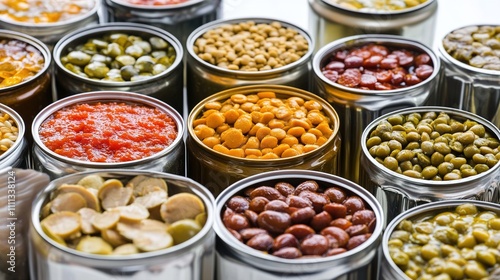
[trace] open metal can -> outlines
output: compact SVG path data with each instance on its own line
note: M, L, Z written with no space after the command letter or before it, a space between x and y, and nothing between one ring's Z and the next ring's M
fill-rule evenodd
M360 186L340 177L322 172L307 170L277 170L254 175L234 183L221 193L216 199L216 204L214 228L217 235L216 279L313 279L317 280L336 279L377 279L371 277L373 272L377 270L376 259L377 252L385 223L381 206L373 196ZM293 186L298 186L305 181L310 182L315 181L319 186L318 192L334 187L362 199L366 208L374 212L375 220L374 227L370 237L358 246L339 254L327 256L319 255L307 256L305 245L300 247L304 257L290 258L279 257L267 252L251 247L249 242L239 240L234 233L234 229L227 228L227 212L230 207L228 203L233 196L241 198L244 194L263 186L274 189L279 184L289 184ZM239 210L235 210L233 215L240 215ZM250 230L255 227L250 220ZM264 215L265 210L258 215ZM243 236L244 229L240 229ZM242 206L244 204L234 204Z
M28 145L25 137L26 133L26 127L24 121L18 113L9 107L1 103L0 104L0 119L1 117L0 131L2 131L2 139L0 139L0 149L2 149L0 156L0 170L8 167L17 168L28 168ZM7 121L10 124L6 124Z
M151 171L114 169L106 171L83 172L62 177L52 181L35 199L32 206L30 229L30 269L32 279L69 279L82 280L91 278L107 280L126 279L142 280L147 279L165 279L173 277L177 279L213 279L214 271L215 245L215 234L213 229L214 213L213 215L214 199L211 193L199 184L183 176ZM58 243L42 229L41 220L45 205L51 200L51 193L64 184L76 184L80 179L90 175L97 175L105 179L116 179L124 182L123 184L137 176L144 176L164 180L167 184L169 196L180 193L187 193L197 196L205 206L206 216L205 224L198 233L182 243L163 249L126 255L104 255L79 251L65 246Z
M185 175L185 149L183 137L185 133L185 127L183 119L181 115L169 105L155 98L136 93L115 91L99 91L78 94L59 100L51 104L41 111L36 117L32 126L32 132L34 140L33 150L32 154L33 158L34 169L48 174L52 179L72 173L94 170L104 170L116 168L147 170L171 173L181 175ZM40 134L40 130L44 123L53 118L55 114L64 109L82 104L87 105L113 103L138 106L144 106L144 108L152 108L171 118L176 131L176 135L172 142L164 149L151 155L145 157L117 162L93 161L77 159L72 158L66 155L62 155L48 148L42 141ZM80 133L81 136L90 140L94 135L84 135ZM108 136L108 138L104 137L104 141L110 141L113 136ZM98 141L95 137L92 141ZM130 150L129 152L133 153L136 151ZM113 131L110 126L109 131Z

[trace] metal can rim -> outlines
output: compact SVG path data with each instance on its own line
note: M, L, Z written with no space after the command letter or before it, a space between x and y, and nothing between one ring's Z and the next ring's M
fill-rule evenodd
M390 15L397 15L411 13L416 11L417 10L423 9L433 4L434 2L437 3L437 0L429 0L416 6L399 10L389 11L385 11L371 12L355 10L346 8L332 2L328 0L319 0L328 6L342 11L347 12L353 13L359 15L371 15L369 16L385 14Z
M145 5L128 3L126 0L107 0L114 4L120 6L127 8L131 8L139 10L150 11L160 12L163 11L170 11L178 9L191 8L191 7L206 1L207 0L188 0L184 2L177 4L169 4L153 6L151 5Z

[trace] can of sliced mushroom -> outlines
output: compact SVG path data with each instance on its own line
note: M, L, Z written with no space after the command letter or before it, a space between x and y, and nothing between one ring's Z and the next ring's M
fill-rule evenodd
M45 108L36 116L32 126L32 131L34 142L32 153L33 157L34 169L46 173L53 179L67 174L85 171L118 168L147 170L165 172L181 175L185 175L185 149L183 136L185 132L183 117L169 105L155 98L136 93L115 91L98 91L78 94L56 101Z
M418 41L429 46L433 44L437 14L438 0L396 1L377 1L373 0L363 1L331 0L309 0L309 29L313 35L318 49L333 41L346 37L363 34L385 34L398 35Z
M334 41L320 49L315 55L313 60L314 80L313 84L314 92L328 101L339 114L341 124L342 146L341 151L340 172L341 176L369 188L361 178L365 177L359 161L361 154L361 135L365 127L376 118L382 115L398 109L423 105L429 97L436 91L438 84L440 61L431 49L419 42L404 38L400 36L371 34L353 36Z
M372 279L376 279L377 263L377 252L385 223L381 206L373 196L362 187L343 178L323 172L307 170L276 170L251 176L232 184L216 198L216 205L214 227L217 237L216 264L216 279ZM346 220L346 214L353 219Z
M28 146L26 138L25 140L26 131L26 127L23 120L19 114L9 107L1 103L0 104L0 130L1 134L0 145L0 169L4 169L8 167L17 168L28 168Z
M440 83L439 95L437 96L436 105L452 107L472 112L481 116L492 122L500 128L500 90L498 78L500 74L500 57L498 37L500 33L500 25L470 25L453 30L446 34L439 45L439 55L443 65L443 71Z
M435 201L458 199L465 199L498 202L500 193L500 130L489 121L472 113L454 108L427 106L423 106L394 111L376 119L366 127L361 137L361 163L369 178L375 185L375 194L382 206L389 222L400 213L419 205Z
M215 235L213 228L214 214L214 198L211 193L199 184L185 177L161 172L118 169L113 170L85 172L68 175L54 180L37 196L32 205L30 229L30 266L32 279L70 279L80 280L92 278L101 279L165 279L173 277L179 279L214 279Z
M96 91L124 91L135 92L154 97L169 104L182 114L184 98L183 85L183 48L178 39L171 34L157 27L134 23L108 23L79 29L63 37L54 47L55 77L55 91L59 99L83 92Z

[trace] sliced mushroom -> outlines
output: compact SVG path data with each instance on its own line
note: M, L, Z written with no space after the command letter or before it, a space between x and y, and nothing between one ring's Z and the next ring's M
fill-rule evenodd
M146 219L149 217L149 212L147 208L140 204L139 204L134 203L129 205L125 206L116 207L115 209L119 212L120 212L120 220L123 221L138 221Z
M119 220L120 220L121 214L119 211L114 210L110 210L102 213L99 213L93 217L92 221L92 225L96 228L101 231L115 227Z
M80 231L81 225L81 220L80 216L76 213L67 211L61 211L63 212L54 213L50 215L41 221L41 225L45 228L46 232L49 232L48 236L53 235L58 236L63 239L64 239Z
M198 233L201 229L201 227L195 220L191 219L184 219L177 221L172 224L168 227L168 232L172 237L174 241L175 244L179 244L187 240L188 240Z
M155 208L163 203L167 200L167 192L161 189L158 189L158 190L151 192L139 197L135 198L134 203L140 204L149 209Z
M102 206L106 211L113 208L127 205L131 201L132 197L132 189L128 187L124 187L122 182L116 179L107 179L101 187L98 192L98 196L101 201Z
M164 190L168 195L168 190L166 182L160 178L148 177L140 175L135 177L126 184L133 188L133 195L136 197L147 195L149 193L154 192L160 190Z
M76 247L76 250L88 253L95 254L101 254L105 255L107 254L111 254L113 250L112 246L100 237L92 236L87 236L83 238L82 238Z
M94 193L93 193L86 188L82 186L78 185L64 184L60 186L59 186L56 192L57 197L60 194L72 192L77 193L83 197L86 201L87 205L86 207L91 208L97 211L100 211L100 207L99 202L97 198Z
M152 231L145 231L140 233L137 237L133 239L133 244L142 251L154 251L164 249L173 246L173 239L171 235L166 232Z
M122 245L123 245L129 242L126 238L121 235L117 230L111 229L107 229L102 231L101 232L101 237L107 242L114 247L116 247Z
M138 236L141 232L148 231L152 231L167 232L167 225L164 223L159 221L148 219L146 219L139 222L124 222L120 221L117 225L116 229L121 235L130 240L132 240Z
M168 198L166 202L162 204L160 212L163 220L168 223L171 224L179 220L186 219L193 219L199 214L205 212L205 207L201 199L194 194L186 193L178 193Z
M92 224L92 222L94 218L94 216L98 215L99 213L93 209L89 208L80 208L77 213L80 215L81 219L81 229L82 233L87 234L93 234L97 232L98 231Z
M100 176L96 174L90 174L92 175L88 175L80 179L77 183L77 185L80 185L86 188L90 188L98 190L102 185L104 183L104 179Z
M50 209L53 214L58 212L65 211L76 212L81 209L87 207L87 203L84 197L78 193L74 192L69 192L65 193L61 193L54 198L51 203L51 207Z
M112 253L114 255L129 255L139 253L139 251L137 247L133 244L132 243L128 243L123 245L122 245L115 248Z

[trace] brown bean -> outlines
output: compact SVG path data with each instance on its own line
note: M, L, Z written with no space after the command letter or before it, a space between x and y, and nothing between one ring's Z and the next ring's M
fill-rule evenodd
M287 259L296 259L302 257L302 253L298 248L292 247L283 247L285 248L281 248L273 253L273 255L279 257Z
M324 205L323 210L329 213L332 218L332 219L341 218L345 218L347 214L347 208L345 205L337 203L329 203Z
M247 218L250 224L250 225L255 226L257 225L258 214L255 212L251 210L245 210L244 214Z
M345 193L342 189L335 187L330 187L324 191L324 194L326 194L330 200L331 202L338 203L343 203L344 201L347 197Z
M305 208L300 208L290 214L291 222L294 224L299 224L303 223L304 224L308 224L314 216L316 213L313 208L309 207L303 207Z
M237 213L241 213L248 209L249 209L249 200L241 196L233 196L235 197L231 197L227 203L227 207L228 207Z
M257 250L263 251L267 251L271 249L273 244L273 239L269 234L265 233L266 234L259 234L254 236L250 239L247 241L246 245Z
M227 227L234 230L239 231L242 229L247 228L249 227L249 223L247 218L244 216L240 214L234 213L236 214L231 215L228 220L226 226Z
M265 207L269 201L267 198L260 196L256 197L254 197L250 202L249 206L249 210L251 210L257 213L257 214L263 211L264 211Z
M239 241L242 242L243 240L243 239L239 232L235 230L228 228L228 230L231 234L232 235Z
M239 231L239 233L242 239L246 241L247 240L251 239L254 236L261 234L268 234L268 232L264 229L258 228L252 227L254 228L246 228Z
M325 235L323 236L329 235L333 237L338 241L339 247L345 247L349 241L350 237L343 229L336 227L331 226L326 228L321 231L321 235Z
M299 243L299 242L295 236L293 234L289 233L283 233L275 238L273 244L273 250L276 251L282 248L289 247L297 247L298 249Z
M299 196L291 195L289 196L288 196L286 201L290 207L300 208L311 207L312 207L312 203L311 201L301 197Z
M344 248L332 248L327 251L326 256L332 256L337 255L348 251Z
M329 248L329 244L328 240L325 236L317 234L313 234L303 239L300 245L301 250L304 255L318 255L320 256L324 254Z
M229 208L227 208L223 211L222 215L222 219L225 226L228 227L229 221L231 217L231 216L235 214L233 210Z
M250 198L252 199L256 197L264 197L268 199L269 201L277 199L284 200L285 200L285 197L276 189L272 187L265 186L261 186L253 190L250 194Z
M342 229L345 230L352 225L352 222L344 218L338 218L331 221L330 226L334 226Z
M289 209L289 205L285 202L280 200L272 200L265 206L264 210L272 210L280 212L287 212L288 214Z
M298 195L301 197L310 201L311 201L313 207L317 214L323 210L323 206L328 203L328 202L327 198L317 193L306 190L304 190Z
M317 191L319 187L316 181L312 180L308 180L301 183L295 188L294 195L298 195L303 191L307 190L312 192L316 192Z
M357 235L350 238L346 246L346 248L347 250L351 250L357 247L368 240L371 236L370 232L369 234L368 232L367 234Z
M296 188L292 185L288 183L284 182L280 182L275 184L275 188L284 196L287 197L293 193L295 189Z
M354 213L352 217L352 223L355 224L366 224L368 225L374 218L375 220L375 213L371 210L364 209L366 210L361 210Z
M353 225L346 229L345 231L348 235L352 237L358 235L369 233L369 230L367 225L363 224L353 224Z
M332 220L332 218L328 212L324 211L321 212L313 217L310 223L311 227L317 231L318 232L322 230L324 228L329 226Z
M292 224L291 221L290 215L286 213L269 210L260 213L258 217L258 223L259 227L265 229L271 233L283 233Z
M289 233L293 235L299 240L301 240L306 237L310 235L315 233L315 231L310 227L304 224L295 224L286 229L285 233Z
M350 197L346 199L346 200L343 204L347 209L347 214L353 214L358 211L366 209L365 208L364 202L360 197L356 196L350 196Z

